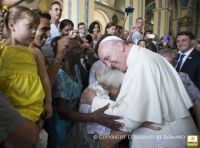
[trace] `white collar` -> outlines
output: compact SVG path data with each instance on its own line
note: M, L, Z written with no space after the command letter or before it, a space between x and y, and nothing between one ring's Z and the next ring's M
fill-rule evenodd
M180 51L179 50L179 54L184 54L185 56L189 56L190 54L194 49L193 46L191 49L184 53Z

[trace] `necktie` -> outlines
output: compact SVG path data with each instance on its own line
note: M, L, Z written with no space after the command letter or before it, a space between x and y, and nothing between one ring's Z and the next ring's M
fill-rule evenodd
M87 59L84 59L83 61L85 70L88 71L89 71L90 68L88 67L90 67L87 61Z
M183 60L183 59L185 55L183 54L181 54L177 65L176 68L176 69L179 73Z

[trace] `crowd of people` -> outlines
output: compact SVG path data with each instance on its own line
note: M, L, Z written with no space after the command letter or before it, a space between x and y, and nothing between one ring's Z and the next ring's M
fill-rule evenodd
M0 21L0 126L0 147L7 148L27 148L31 147L42 148L98 148L127 147L136 148L187 147L187 135L198 135L200 130L200 52L199 43L191 31L178 32L173 39L169 33L159 39L151 30L145 30L143 20L140 16L130 31L126 30L110 21L103 29L97 20L88 25L83 22L78 23L76 31L73 21L66 19L60 20L62 12L62 6L60 2L54 0L49 6L49 14L38 9L32 10L26 7L16 5L24 0L0 0ZM173 137L164 139L164 136ZM176 138L181 136L186 138ZM129 138L133 136L137 138Z

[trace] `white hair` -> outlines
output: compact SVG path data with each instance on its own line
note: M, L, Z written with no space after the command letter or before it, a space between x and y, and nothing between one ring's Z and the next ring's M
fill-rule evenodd
M96 78L98 83L101 84L102 84L108 87L109 88L120 88L121 85L124 77L124 73L118 70L114 69L108 69L110 68L103 70L96 73Z

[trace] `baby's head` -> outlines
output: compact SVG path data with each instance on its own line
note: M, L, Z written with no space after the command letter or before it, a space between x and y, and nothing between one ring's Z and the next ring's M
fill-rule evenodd
M33 41L35 36L36 30L40 22L40 17L34 12L28 8L26 7L21 6L17 6L10 9L9 10L5 18L5 23L11 38L14 43L19 44L26 45L26 46L31 44Z
M96 78L99 85L100 84L104 89L108 91L109 95L112 100L115 100L120 90L121 85L124 77L124 73L118 70L114 69L109 69L109 68L102 71L98 71L96 74Z

